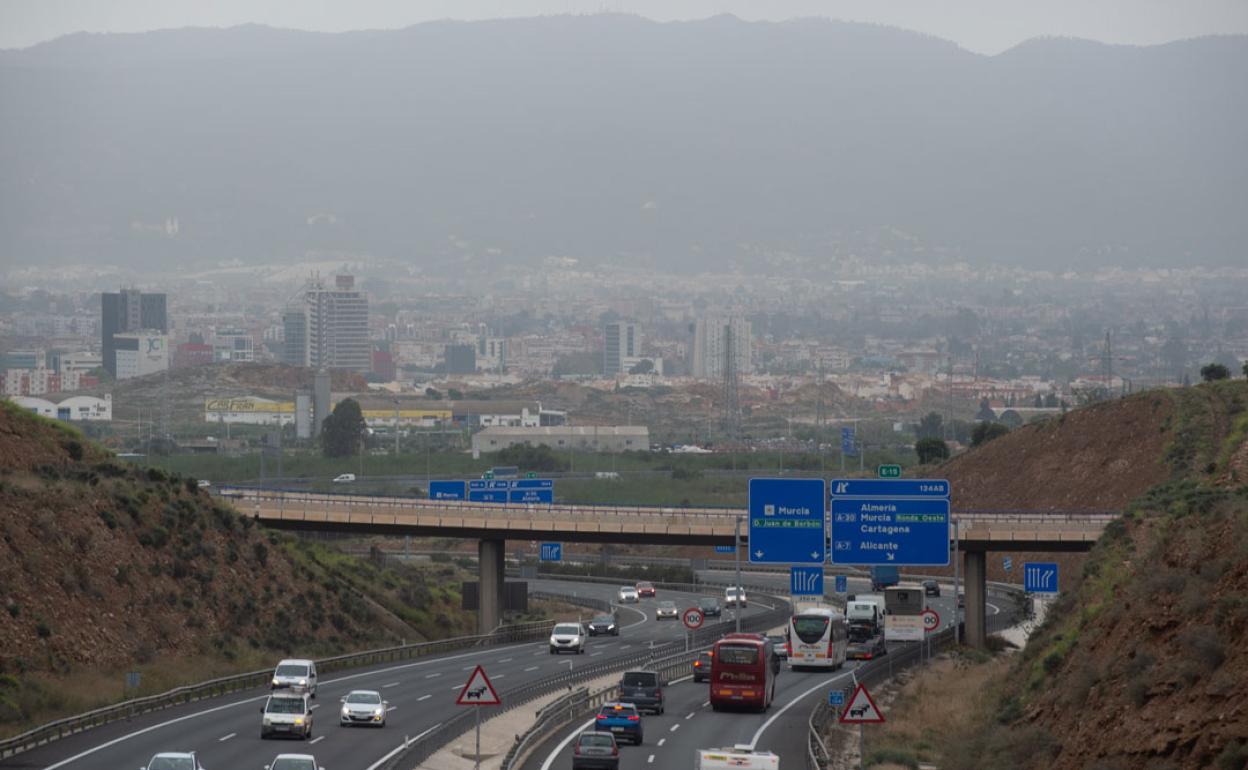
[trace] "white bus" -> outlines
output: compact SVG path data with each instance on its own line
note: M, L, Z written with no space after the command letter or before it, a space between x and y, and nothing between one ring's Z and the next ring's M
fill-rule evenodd
M788 631L790 665L795 670L803 668L840 668L846 660L848 644L848 631L845 616L835 609L824 607L817 607L803 610L793 615L790 621Z
M885 606L884 629L886 642L922 642L925 634L921 614L927 609L925 592L922 586L916 583L901 583L884 590Z

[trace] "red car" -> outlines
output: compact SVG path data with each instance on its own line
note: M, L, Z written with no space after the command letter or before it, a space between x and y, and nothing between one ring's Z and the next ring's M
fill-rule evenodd
M653 584L647 581L641 581L636 584L636 589L639 597L656 597L656 590Z

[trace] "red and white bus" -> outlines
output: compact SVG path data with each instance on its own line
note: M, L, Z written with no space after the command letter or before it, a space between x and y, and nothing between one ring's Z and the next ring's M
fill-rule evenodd
M709 700L715 711L730 707L749 707L764 711L769 708L775 696L776 678L780 670L780 661L770 641L760 634L734 633L721 638L714 646L711 665L710 694Z

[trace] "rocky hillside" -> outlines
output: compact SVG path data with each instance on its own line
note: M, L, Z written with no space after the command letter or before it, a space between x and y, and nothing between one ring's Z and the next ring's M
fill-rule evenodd
M1166 393L1149 393L1105 408L1123 410L1122 430L1134 437L1119 449L1131 463L1120 470L1126 478L1157 473L1156 484L1125 507L1123 518L1108 529L1078 574L1071 575L1061 597L1010 673L992 723L980 725L966 739L975 743L973 767L1172 768L1243 768L1248 765L1248 648L1243 643L1248 637L1248 461L1248 382L1225 382ZM965 462L983 462L998 451L1031 452L1019 441L1028 435L1040 444L1050 434L1041 427L993 443ZM1100 458L1091 453L1083 459L1104 467L1120 459L1117 451ZM1017 463L1019 476L1031 477L1038 472L1027 462ZM1106 476L1105 486L1127 488L1124 481ZM1151 458L1137 450L1144 443L1157 453ZM1139 414L1152 411L1152 428Z
M0 730L57 711L69 711L98 702L98 692L75 698L49 696L68 675L162 667L178 661L196 664L172 667L194 682L208 669L220 672L287 653L326 654L428 636L440 637L469 630L472 618L458 610L457 574L451 565L437 565L428 571L383 569L306 541L263 531L198 488L194 480L122 463L66 426L39 418L5 401L0 401L0 638ZM172 683L155 675L145 680L153 688Z

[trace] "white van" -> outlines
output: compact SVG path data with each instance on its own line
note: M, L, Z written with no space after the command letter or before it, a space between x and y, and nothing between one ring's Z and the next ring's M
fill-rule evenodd
M752 751L749 746L739 745L729 749L698 750L696 757L695 770L726 770L730 769L741 770L779 770L779 757L772 752Z
M344 473L335 477L332 481L334 483L348 483L355 482L356 478L355 474L349 473Z
M277 664L270 685L271 690L288 689L296 693L306 694L315 699L317 686L317 673L314 661L307 659L284 659Z
M849 622L869 622L877 629L882 628L883 622L882 604L875 601L867 596L847 602L846 608L846 617Z

